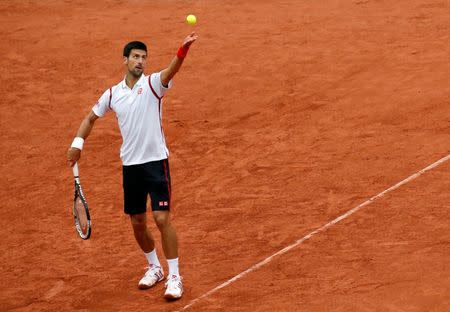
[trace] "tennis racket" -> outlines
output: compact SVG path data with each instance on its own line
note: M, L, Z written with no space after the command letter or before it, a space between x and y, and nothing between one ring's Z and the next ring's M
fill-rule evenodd
M78 167L77 162L73 167L73 171L75 188L74 197L73 208L73 212L75 227L80 237L84 240L89 239L91 232L91 223L89 211L87 202L85 197L80 183Z

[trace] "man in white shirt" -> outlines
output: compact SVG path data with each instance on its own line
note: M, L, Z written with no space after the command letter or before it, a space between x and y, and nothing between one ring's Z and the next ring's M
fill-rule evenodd
M147 226L146 214L147 198L150 194L153 217L161 234L163 250L167 260L169 269L164 297L168 299L177 299L181 297L183 292L182 280L178 269L178 249L176 232L170 222L169 214L171 202L170 175L168 159L169 153L165 140L162 124L162 99L165 93L172 85L172 79L180 68L192 43L196 41L197 37L196 33L191 33L184 40L176 55L167 68L158 73L154 73L149 76L144 75L147 59L147 49L144 43L137 41L130 42L124 48L123 56L126 73L124 80L104 92L89 114L85 117L67 154L70 165L73 166L80 158L84 141L91 131L96 120L109 111L114 111L116 115L123 140L120 152L123 168L124 212L129 214L134 233L135 239L146 256L149 266L148 270L138 284L139 289L148 289L164 279L164 272L157 256L153 237Z

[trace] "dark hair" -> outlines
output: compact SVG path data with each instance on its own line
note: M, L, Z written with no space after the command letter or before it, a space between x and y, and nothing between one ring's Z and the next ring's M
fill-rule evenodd
M123 52L123 56L128 57L129 57L130 53L132 49L136 49L143 50L147 52L147 48L145 44L143 42L137 41L132 41L125 45Z

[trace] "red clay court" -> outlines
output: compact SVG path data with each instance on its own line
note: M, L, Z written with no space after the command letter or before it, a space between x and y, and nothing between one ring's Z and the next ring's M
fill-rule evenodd
M430 311L443 312L450 301L450 156L450 5L448 1L327 0L235 1L42 1L0 1L1 80L0 91L1 202L0 311ZM145 268L145 259L135 243L127 216L123 214L121 163L119 156L121 139L114 113L98 121L85 146L80 164L81 179L91 210L93 233L90 241L81 241L75 232L71 212L73 180L65 155L79 124L104 90L122 79L122 45L131 40L145 41L149 48L149 73L167 67L183 38L194 29L199 35L164 102L164 127L170 150L175 224L180 240L181 271L186 290L183 299L169 304L162 298L163 283L147 291L137 290L137 283ZM291 249L259 267L255 265L416 173L421 173ZM193 27L183 22L186 14L196 14L199 23ZM425 172L420 171L432 164L437 164Z

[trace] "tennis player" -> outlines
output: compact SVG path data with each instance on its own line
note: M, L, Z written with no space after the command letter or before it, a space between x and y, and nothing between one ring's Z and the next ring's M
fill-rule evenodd
M167 91L172 85L172 79L179 70L192 43L196 41L197 37L196 33L191 33L184 40L176 55L167 68L147 76L144 73L147 62L147 46L143 43L136 40L125 45L123 52L123 61L126 73L124 79L116 85L106 90L82 122L67 154L69 163L72 167L80 158L83 145L98 118L103 116L109 111L113 111L116 115L123 140L120 152L123 168L124 212L129 215L135 238L148 261L148 269L138 284L138 289L148 289L164 279L164 272L157 255L154 239L147 226L147 218L146 211L148 194L150 194L153 217L161 234L163 251L168 263L169 272L166 283L165 298L170 299L179 299L183 293L182 279L179 272L177 235L170 221L171 195L171 183L168 158L169 154L162 126L162 99Z

